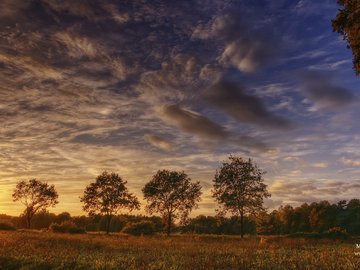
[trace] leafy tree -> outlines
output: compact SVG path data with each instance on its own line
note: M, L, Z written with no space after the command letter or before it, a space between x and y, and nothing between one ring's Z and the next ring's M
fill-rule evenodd
M12 195L13 197L13 201L20 201L25 205L24 216L26 220L27 228L31 228L31 221L33 217L37 212L41 210L45 210L49 207L54 207L58 202L58 194L55 189L54 185L49 185L46 183L39 181L35 179L31 179L27 181L19 181Z
M71 220L71 216L70 213L66 212L61 212L63 213L58 214L55 220L55 222L59 224L65 221Z
M54 213L51 213L46 210L41 210L33 216L31 223L31 227L34 229L45 229L49 228L49 227L54 220L55 220L56 216Z
M267 234L271 235L276 234L280 234L281 231L279 218L279 214L277 210L273 210L273 211L268 214L268 213L264 211L260 212L258 216L257 217L257 227L256 229L259 234Z
M133 235L153 235L155 232L155 228L154 224L150 221L144 221L146 220L138 222L133 223L129 223L123 228L122 232Z
M354 56L353 63L356 74L359 75L360 73L360 0L338 0L338 4L344 8L339 9L336 19L332 20L332 24L333 30L343 35L343 39L347 41L348 45L348 48L351 48Z
M281 232L284 233L288 233L292 232L292 229L295 225L293 220L294 218L294 211L293 207L289 205L284 205L286 206L280 206L277 213L278 215L278 221L281 228Z
M201 191L201 187L199 182L192 183L190 178L183 172L164 170L159 170L148 183L144 186L143 190L144 198L147 200L148 204L146 208L149 213L157 212L161 214L167 225L167 234L170 235L173 221L179 217L181 217L182 221L185 221L192 209L197 207L197 202L200 202Z
M106 232L109 233L110 225L112 217L122 208L126 208L131 211L135 209L140 209L140 204L136 196L129 192L126 186L127 182L122 179L118 174L114 173L109 173L105 171L97 177L95 182L87 186L84 192L83 197L80 197L80 201L84 203L83 210L87 212L91 215L100 214L105 216L107 220L106 228Z
M240 216L241 232L241 238L244 234L244 218L245 214L255 214L258 212L264 211L263 204L263 199L271 196L267 191L266 186L263 182L263 176L264 172L258 168L255 164L253 164L251 159L246 161L239 157L231 156L229 158L229 162L224 162L218 171L217 169L214 179L213 196L220 205L220 213L226 214L225 213L229 212L236 216Z

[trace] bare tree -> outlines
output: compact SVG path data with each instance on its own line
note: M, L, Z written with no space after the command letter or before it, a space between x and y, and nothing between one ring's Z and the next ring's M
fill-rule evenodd
M254 214L258 212L264 211L263 204L263 199L271 196L266 189L267 186L264 184L262 176L265 173L254 164L253 164L251 159L246 161L239 157L231 156L229 158L229 162L223 162L222 166L216 172L214 179L213 192L213 196L220 205L220 213L224 213L229 212L236 216L240 216L241 228L241 238L244 234L243 226L244 224L244 216L249 213Z
M54 207L58 202L58 194L55 189L54 185L49 185L46 183L39 181L35 179L31 179L27 181L19 181L12 195L14 201L21 201L25 206L24 214L26 221L28 230L31 228L31 221L33 217L37 212L41 210L45 210L49 207Z
M167 226L167 234L170 235L173 221L180 217L184 221L188 216L192 209L197 207L197 202L200 202L201 191L201 187L199 182L192 183L190 178L183 172L164 170L159 170L148 183L144 186L143 190L144 198L147 200L148 204L146 208L149 213L157 212L161 214Z
M111 219L120 209L125 208L131 211L135 209L140 209L140 204L136 196L129 192L126 186L127 182L122 180L122 179L118 174L114 173L109 173L105 171L97 177L95 182L87 186L84 192L83 197L80 197L80 201L84 203L83 210L89 213L89 215L100 214L105 215L107 221L106 228L106 233L109 233Z

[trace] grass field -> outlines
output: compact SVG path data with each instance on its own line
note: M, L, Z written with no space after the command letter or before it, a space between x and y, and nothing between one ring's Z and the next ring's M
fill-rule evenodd
M255 269L263 270L270 269L306 269L323 270L360 269L360 257L356 256L355 240L346 242L331 240L311 240L287 238L267 238L260 241L259 237L241 239L237 237L223 236L199 236L183 235L168 237L163 236L145 237L140 236L88 234L82 235L58 234L46 232L22 231L9 232L1 231L0 236L0 269L92 269L122 269L126 270L159 269Z

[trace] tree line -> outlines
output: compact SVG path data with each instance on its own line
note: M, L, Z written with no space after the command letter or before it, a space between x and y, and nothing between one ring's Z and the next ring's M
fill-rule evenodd
M327 201L322 201L310 203L305 203L299 206L295 207L288 205L281 206L270 212L261 212L258 216L248 215L244 216L244 234L251 235L286 235L300 233L322 233L337 228L350 234L355 235L360 235L360 199L352 199L348 201L341 201L332 204ZM199 215L195 217L187 219L185 223L179 224L172 224L172 231L179 233L241 235L241 230L240 217L236 216L227 217L218 215L212 216ZM72 216L66 212L61 213L57 215L44 210L34 214L30 228L37 229L48 229L53 224L71 223L78 227L90 232L103 231L107 231L107 221L106 217L101 215L85 216ZM122 232L127 225L142 223L151 223L153 227L153 232L163 232L167 229L163 219L159 216L148 216L140 215L120 214L114 216L111 220L109 228L109 232ZM5 222L12 225L17 228L27 228L25 216L14 217L5 215L0 215L0 223Z
M143 216L122 215L118 213L125 208L130 211L141 208L138 198L128 190L127 183L118 174L105 171L96 177L95 181L86 187L80 200L83 204L83 209L90 216L72 217L67 212L59 215L50 214L47 209L54 206L58 203L58 194L53 185L33 179L18 182L13 194L13 200L22 202L25 207L23 214L17 219L12 221L19 227L36 228L49 227L51 223L58 223L70 221L77 226L90 231L102 230L108 233L121 231L127 223L148 222L157 231L165 231L169 235L174 229L179 232L215 234L238 234L242 237L246 234L288 234L298 232L321 232L336 227L346 230L353 234L360 234L360 201L355 199L334 204L324 201L318 203L304 204L295 208L289 205L281 206L269 214L263 206L264 199L270 196L263 178L264 172L250 159L246 160L240 157L231 156L216 170L213 180L212 195L218 205L216 217L200 215L194 218L188 218L191 211L197 207L202 195L200 183L192 181L188 175L182 171L159 170L153 176L151 180L144 185L142 191L146 204L145 208L148 215L159 214L161 217L153 216L149 217ZM178 220L180 225L174 226ZM225 216L230 213L230 217Z
M241 236L244 236L244 219L246 214L264 211L263 199L269 197L263 177L264 172L250 159L246 160L240 157L230 156L216 172L213 181L213 197L218 203L218 212L222 214L230 213L234 216L239 216ZM184 171L159 170L142 189L143 196L147 203L145 209L148 214L160 214L165 225L167 234L171 233L173 224L178 220L183 224L185 224L191 211L198 206L202 194L200 182L194 182ZM106 221L106 232L109 233L111 221L121 210L126 209L130 211L141 208L138 198L128 190L126 181L116 173L103 171L94 181L86 187L80 200L83 204L83 210L91 216L102 215ZM18 182L13 194L13 200L22 202L25 207L23 214L27 227L30 228L33 217L38 212L54 206L58 203L58 194L53 185L34 179L26 181L22 180Z

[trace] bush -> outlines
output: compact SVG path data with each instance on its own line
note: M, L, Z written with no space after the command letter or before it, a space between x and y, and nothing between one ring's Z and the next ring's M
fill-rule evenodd
M153 235L155 231L155 227L153 223L149 221L140 221L142 222L129 223L126 225L122 231L122 232L133 235Z
M68 231L68 233L73 234L82 234L86 233L86 230L82 228L78 227L72 227L74 228L70 228Z
M339 227L333 227L324 233L327 237L331 238L342 239L346 239L350 237L346 230Z
M350 238L350 235L343 229L339 227L334 227L332 228L331 228L327 231L319 233L316 232L308 233L299 232L288 235L291 237L300 238L321 239L327 238L338 239L346 239Z
M93 232L98 231L98 227L96 223L91 223L87 224L85 228L86 228L86 231L91 232Z
M68 221L63 221L63 222L59 224L57 223L52 223L50 226L50 230L57 233L85 233L86 231L82 228L77 227L75 223L71 221L67 220Z
M66 230L61 224L53 223L52 223L49 228L52 232L61 233L65 233L66 231Z
M0 230L11 231L17 230L16 229L12 224L5 222L1 222L0 225Z

